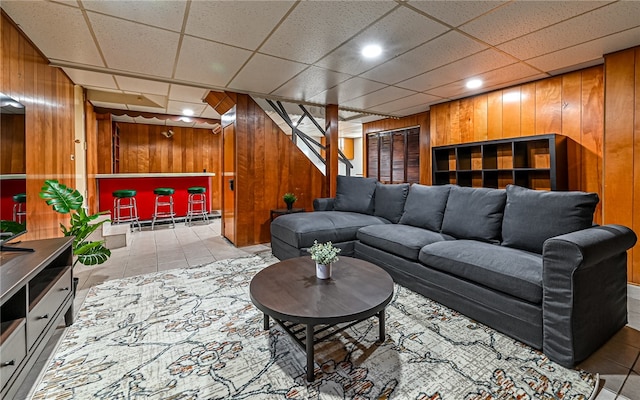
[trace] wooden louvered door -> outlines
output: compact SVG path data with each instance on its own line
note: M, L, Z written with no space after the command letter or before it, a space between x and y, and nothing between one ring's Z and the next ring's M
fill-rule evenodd
M412 183L419 182L419 127L389 132L383 132L371 134L367 137L367 176L376 178L383 183L400 183L407 182Z

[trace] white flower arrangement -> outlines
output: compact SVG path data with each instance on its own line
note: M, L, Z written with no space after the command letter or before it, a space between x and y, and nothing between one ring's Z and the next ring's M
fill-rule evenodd
M319 243L315 240L313 245L307 250L311 255L311 259L319 264L328 265L334 262L338 261L338 254L340 253L341 249L333 246L331 241L323 244Z

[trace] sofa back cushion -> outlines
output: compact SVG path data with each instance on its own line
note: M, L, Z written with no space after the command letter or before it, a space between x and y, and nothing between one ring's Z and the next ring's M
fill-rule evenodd
M430 186L414 184L410 187L408 196L404 207L404 211L398 223L428 229L435 232L440 232L441 230L445 207L450 190L452 186L448 185L444 186Z
M395 224L399 221L402 216L406 200L409 190L409 183L397 184L383 184L377 181L374 202L375 206L374 215L384 218Z
M529 251L541 254L545 240L552 237L591 227L593 223L593 215L599 200L597 193L545 191L533 190L509 184L506 189L507 199L502 227L502 245Z
M502 189L476 188L452 186L445 209L442 227L442 232L460 239L470 239L496 243L500 242L500 237L503 215L506 199L506 192Z
M366 214L373 215L374 211L374 197L377 179L373 178L337 176L337 183L336 194L334 204L334 211L356 212Z

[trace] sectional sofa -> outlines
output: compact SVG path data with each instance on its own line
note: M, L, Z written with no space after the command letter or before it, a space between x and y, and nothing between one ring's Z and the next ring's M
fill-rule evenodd
M364 259L380 266L389 272L396 282L494 328L543 352L552 360L570 368L585 359L627 323L627 250L637 242L635 233L622 225L593 225L593 214L599 200L596 193L538 191L510 185L506 189L472 188L456 186L384 185L371 178L342 177L338 178L336 198L314 200L314 212L285 215L277 218L271 224L272 252L280 260L304 255L315 239L321 242L331 241L342 249L342 255Z

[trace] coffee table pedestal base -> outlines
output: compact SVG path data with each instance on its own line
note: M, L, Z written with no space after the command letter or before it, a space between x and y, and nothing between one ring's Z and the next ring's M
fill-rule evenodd
M348 323L347 325L339 328L335 325L319 325L309 324L303 325L280 320L273 318L302 348L305 351L307 364L306 367L307 374L306 378L308 382L313 382L315 377L314 372L314 345L352 326L369 318L369 317ZM378 343L384 343L386 338L385 327L385 309L375 314L378 318L379 324L379 339ZM268 314L264 314L264 330L269 330L270 318ZM319 333L324 332L332 328L338 328L316 339L315 336ZM299 335L304 331L304 343ZM323 326L316 331L315 326Z

